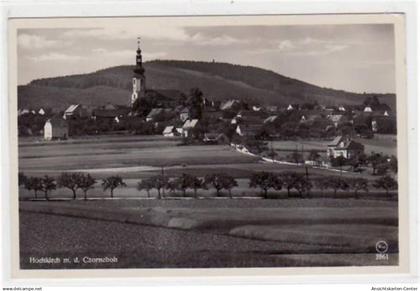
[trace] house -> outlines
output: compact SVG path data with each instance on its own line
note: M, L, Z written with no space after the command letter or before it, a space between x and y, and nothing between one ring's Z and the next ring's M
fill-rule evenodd
M67 139L69 134L69 127L67 123L64 119L58 117L54 117L52 118L47 120L44 126L44 140L63 139Z
M294 106L293 108L292 104L289 104L287 108L288 111L293 110L294 110Z
M82 104L72 104L66 109L63 115L63 118L66 119L73 118L77 118L84 117L88 115L86 107L81 105Z
M191 136L191 131L196 127L198 123L198 119L188 119L190 120L186 120L182 127L182 135L183 137L187 137Z
M162 132L163 136L168 137L173 137L179 134L178 133L178 132L175 126L166 126L164 129L163 134Z
M332 142L327 145L327 156L330 157L336 158L341 156L347 159L349 159L360 154L364 152L364 146L360 143L356 142L352 140L348 137L342 136L337 136Z
M229 142L229 138L223 133L213 132L209 132L204 134L203 142L211 144L228 144Z
M38 110L38 114L41 115L45 115L45 112L43 108L41 108Z

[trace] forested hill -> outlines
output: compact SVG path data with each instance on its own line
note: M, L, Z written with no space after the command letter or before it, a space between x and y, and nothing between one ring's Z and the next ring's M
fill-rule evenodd
M364 99L372 94L359 94L315 86L305 82L283 76L274 72L254 67L236 65L224 63L164 60L145 62L146 80L147 89L177 89L187 93L193 87L199 87L206 96L216 100L224 100L234 98L257 102L263 104L284 105L290 103L301 103L311 101L317 101L321 104L361 104ZM109 102L117 104L127 104L130 96L132 71L133 66L117 66L87 74L75 75L34 80L30 84L18 87L18 99L20 108L27 108L50 107L62 109L72 103L81 103L89 105L102 105ZM395 109L395 94L374 94L379 97L380 101L386 103Z

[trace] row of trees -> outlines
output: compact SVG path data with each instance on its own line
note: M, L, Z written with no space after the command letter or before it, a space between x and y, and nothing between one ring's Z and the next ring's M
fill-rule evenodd
M19 186L22 186L26 189L34 192L35 198L38 198L38 193L43 192L46 200L49 200L49 193L57 188L67 188L73 192L73 199L77 199L77 193L79 189L84 192L84 198L86 201L88 191L94 188L94 185L98 182L90 174L76 173L62 173L56 180L52 177L46 175L43 177L26 177L23 173L19 173ZM121 177L117 176L112 176L102 180L102 186L105 191L110 190L111 196L113 198L114 190L118 187L126 186Z
M362 191L368 192L370 183L364 178L345 178L338 176L325 177L325 176L309 179L306 175L294 172L273 173L271 172L257 172L252 174L249 180L249 188L259 188L266 199L270 190L279 191L283 189L287 190L288 198L293 190L302 198L309 197L311 189L315 187L323 191L331 189L336 197L338 191L353 191L355 198L359 198L359 192ZM184 198L187 194L188 189L194 190L194 197L198 198L198 190L201 189L207 190L211 188L215 189L217 197L224 190L228 191L230 199L232 196L232 188L239 186L235 178L226 174L209 174L203 177L198 177L184 173L180 176L172 179L159 175L144 179L137 183L137 189L141 191L145 190L150 198L150 190L156 189L159 199L163 198L163 192L166 190L173 194L178 190L182 192ZM49 200L49 193L58 187L63 188L67 188L73 192L73 199L76 199L78 190L82 190L86 201L88 191L93 188L97 182L90 174L76 173L62 173L56 180L50 176L38 177L27 177L20 173L19 176L19 185L24 187L30 191L34 191L35 198L38 198L38 192L43 192L47 200ZM112 199L114 196L114 190L118 188L127 186L120 176L111 176L102 180L102 187L104 191L109 191ZM388 195L390 190L394 190L398 188L397 182L391 177L386 175L379 178L372 182L371 185L376 188L385 190Z
M266 199L269 189L280 191L284 187L287 191L288 197L292 190L296 190L300 198L309 197L310 191L314 186L323 191L330 189L334 192L334 196L336 197L338 191L353 191L355 198L359 198L359 192L362 191L369 192L369 181L364 178L344 178L340 176L331 176L327 177L323 176L312 179L308 179L306 175L294 172L284 172L279 174L268 172L256 172L251 177L249 186L252 188L260 188ZM384 189L388 195L390 190L394 190L398 188L398 184L396 180L389 176L383 176L371 183L372 186L379 189Z
M194 192L194 197L197 198L197 191L200 189L209 189L209 186L216 190L216 194L218 197L223 189L229 191L229 195L232 199L231 189L239 185L233 177L226 174L211 174L207 175L203 178L198 177L188 174L183 173L182 175L174 179L170 179L162 176L155 176L142 180L138 183L137 188L140 191L145 190L150 198L150 190L156 189L158 193L158 198L162 198L162 190L166 189L173 194L177 190L181 190L184 198L188 189L192 189Z

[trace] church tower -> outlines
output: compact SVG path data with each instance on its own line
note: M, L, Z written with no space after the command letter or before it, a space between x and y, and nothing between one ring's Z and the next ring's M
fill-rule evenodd
M145 71L142 65L142 56L140 46L140 38L138 38L138 42L137 40L138 45L136 57L136 66L133 71L134 72L132 81L133 87L133 91L131 97L131 105L133 105L135 101L139 98L143 98L145 95L146 90L145 85L145 77L144 73Z

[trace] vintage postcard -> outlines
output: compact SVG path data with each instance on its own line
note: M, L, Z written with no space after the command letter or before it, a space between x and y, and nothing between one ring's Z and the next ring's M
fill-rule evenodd
M13 173L12 218L14 274L18 277L41 275L70 276L93 274L109 277L113 271L128 270L120 275L180 274L194 276L204 271L207 275L263 274L368 273L402 273L408 269L408 218L405 56L405 27L403 14L365 15L294 15L248 16L12 19L9 30L11 139ZM73 269L68 273L53 273L64 269Z

